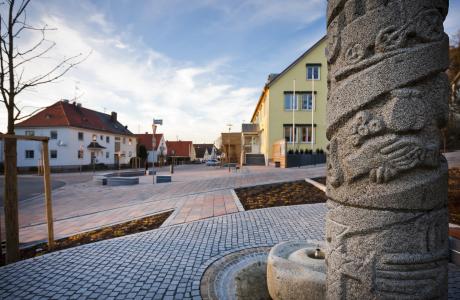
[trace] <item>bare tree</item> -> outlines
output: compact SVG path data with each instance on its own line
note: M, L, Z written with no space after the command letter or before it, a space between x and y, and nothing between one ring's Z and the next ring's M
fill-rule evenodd
M28 23L26 10L32 0L7 0L0 4L0 100L6 106L7 114L7 134L15 134L14 126L16 121L24 119L37 111L22 116L23 107L19 107L15 97L26 90L55 81L85 59L81 53L61 60L53 67L41 74L28 76L28 68L32 62L45 57L55 47L55 43L46 39L46 32L53 30L46 25L39 27L33 26ZM6 239L6 264L19 260L18 198L17 189L17 139L7 138L4 141L5 182L4 187L4 207ZM42 37L35 43L23 50L16 43L20 37L27 33L37 33Z

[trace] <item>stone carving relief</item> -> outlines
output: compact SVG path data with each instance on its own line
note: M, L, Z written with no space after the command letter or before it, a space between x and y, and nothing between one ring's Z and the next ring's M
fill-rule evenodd
M330 63L334 62L336 58L340 51L340 41L339 28L338 21L336 20L329 26L328 41L328 45L326 49L326 57L329 63Z
M365 295L375 295L371 299L436 299L443 298L444 293L443 289L433 289L433 285L446 280L446 264L448 254L446 246L448 242L447 235L445 231L445 211L438 210L428 214L384 211L384 212L373 211L367 215L364 208L352 208L345 210L336 204L328 204L328 226L326 232L326 238L329 246L327 252L327 267L334 270L328 273L328 291L330 299L358 299ZM378 246L385 239L391 241L388 245ZM348 291L344 289L345 282L349 287ZM383 213L381 218L376 216Z
M448 89L444 71L448 66L448 40L443 27L448 8L448 0L328 0L328 49L327 56L329 63L328 128L327 193L328 197L326 223L327 299L445 299L447 295L447 263L448 259L447 230L447 163L440 153L440 130L446 119Z
M345 54L347 62L351 64L354 64L360 61L364 58L364 50L362 45L360 44L355 44L347 50Z
M388 100L383 107L377 109L385 113L376 114L375 110L364 110L357 112L350 122L350 133L345 139L339 142L346 145L348 142L352 145L341 161L337 158L331 158L328 166L331 184L335 187L339 186L345 181L350 183L367 175L371 182L380 183L385 183L395 178L401 173L421 167L435 168L439 166L439 145L435 143L426 143L423 135L419 135L422 130L429 130L432 125L427 119L432 115L428 111L421 94L416 88L401 88L389 93ZM331 142L332 149L338 149L338 137ZM336 153L337 150L329 152Z

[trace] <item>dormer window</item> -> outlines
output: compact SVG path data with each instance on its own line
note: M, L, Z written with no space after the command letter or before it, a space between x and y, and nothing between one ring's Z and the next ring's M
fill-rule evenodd
M50 114L46 114L45 118L47 119L51 119L52 116Z

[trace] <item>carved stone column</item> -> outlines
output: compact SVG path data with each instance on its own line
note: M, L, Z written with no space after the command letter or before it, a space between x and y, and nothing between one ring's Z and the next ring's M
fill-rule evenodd
M447 200L447 162L440 152L440 130L447 121L449 87L444 71L448 66L448 38L443 29L443 22L448 12L448 0L329 0L327 16L328 32L329 89L327 114L328 122L327 136L329 140L327 194L329 199L326 226L327 299L447 299L448 227Z

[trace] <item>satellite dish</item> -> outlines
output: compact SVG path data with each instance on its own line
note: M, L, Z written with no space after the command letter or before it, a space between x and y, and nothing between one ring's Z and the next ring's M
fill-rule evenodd
M58 141L58 146L67 146L66 143L61 140Z

